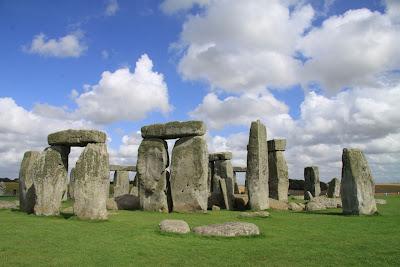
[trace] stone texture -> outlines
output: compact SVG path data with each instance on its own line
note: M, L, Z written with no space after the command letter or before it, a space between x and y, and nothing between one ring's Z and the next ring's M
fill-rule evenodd
M269 201L269 205L271 209L280 210L288 210L288 203L284 201L280 201L275 199L270 198Z
M207 184L208 192L211 193L213 189L212 183L214 172L214 163L213 161L209 161L208 166L208 175Z
M126 194L114 198L115 201L117 206L118 210L138 210L141 208L140 201L139 197L130 194Z
M211 209L213 210L211 211L220 211L220 207L216 205L213 205Z
M270 216L270 213L267 211L258 211L254 212L242 212L237 216L240 218L266 218Z
M179 139L175 144L172 154L171 175L171 192L173 203L173 210L178 212L203 211L207 211L207 206L208 192L207 187L208 165L208 159L207 144L204 137L200 136L194 137L187 137Z
M235 201L234 205L235 209L240 210L246 210L248 207L248 195L244 194L235 194Z
M18 209L18 203L15 201L6 201L0 200L0 209Z
M375 188L374 181L366 159L361 150L357 149L350 149L344 148L342 156L342 169L341 192L342 205L344 214L362 215L369 215L374 214L377 210L376 203L374 198Z
M309 199L307 194L306 193L308 190L314 197L320 195L320 186L319 171L317 166L309 166L311 167L306 167L304 170L304 177L305 181L304 188L305 196L304 194L304 199L307 200Z
M70 175L70 179L68 185L68 194L70 199L74 199L74 194L75 178L75 167L71 169Z
M34 167L35 163L38 159L41 153L37 151L28 151L24 153L24 154L19 173L19 192L20 210L29 213L34 213L34 208L36 197L36 195L33 181L35 172Z
M129 172L127 171L115 171L114 174L114 184L113 182L114 188L114 192L113 196L115 197L127 194L129 194Z
M376 204L383 205L387 204L387 201L384 199L375 199Z
M106 209L109 210L118 210L118 207L116 202L114 198L108 198L106 201Z
M141 133L143 138L154 138L169 139L173 139L185 137L198 136L203 136L206 132L206 128L205 124L201 121L189 121L183 122L176 121L163 124L157 124L141 127Z
M95 130L76 130L68 129L70 130L65 130L53 133L48 136L48 141L49 145L75 146L83 147L90 143L106 143L106 134L103 132Z
M74 212L80 219L103 220L107 219L108 215L106 207L106 202L109 195L109 157L106 145L100 143L98 144L88 144L81 154L76 164L74 174L75 179L74 194L75 201L74 204Z
M111 165L113 164L109 165L110 167L110 171L129 171L136 172L136 166L132 165L125 165L127 166L119 165Z
M340 198L329 198L325 196L317 196L319 197L315 197L311 200L314 202L316 202L326 207L327 208L340 208L342 207L342 203Z
M226 222L228 223L210 225L195 227L193 230L196 234L208 236L221 236L226 237L247 236L252 236L260 234L259 228L255 224L251 223L239 222Z
M169 164L169 160L167 143L161 139L150 138L152 139L144 139L141 143L138 150L137 170L138 184L140 203L143 210L152 211L168 212L167 193L167 168Z
M235 172L246 172L247 171L247 167L235 166L233 168L234 173Z
M324 205L318 202L312 201L311 201L306 204L305 209L307 211L313 211L324 210L327 208Z
M162 232L174 233L181 234L185 234L190 232L190 228L189 226L185 221L181 220L173 220L168 219L161 221L159 225L161 233Z
M247 148L247 167L246 178L249 198L250 208L253 210L264 210L269 208L268 170L268 162L267 139L266 128L259 120L251 123L249 138L249 142Z
M68 156L70 151L70 147L58 146L52 146L47 148L42 152L40 154L33 167L35 169L33 179L35 190L36 199L34 209L34 213L37 215L52 216L59 215L60 212L61 202L67 181L68 169Z
M224 203L224 207L228 210L234 209L233 208L229 200L228 194L227 192L227 188L226 181L224 179L220 179L219 181Z
M303 207L297 203L293 202L289 202L288 205L289 210L296 211L302 211L303 209Z
M336 178L333 178L328 184L327 196L330 198L339 197L340 197L340 180Z
M234 201L234 178L232 165L230 160L216 160L218 161L214 161L214 176L216 175L217 176L224 180L226 187L226 195L228 203L228 206L224 205L228 210L232 210L233 209ZM226 197L225 196L224 192L222 192L224 197Z
M0 196L4 196L6 192L6 185L2 180L0 183Z
M286 139L272 139L274 140L270 140L266 143L268 143L268 151L285 151L286 149Z
M232 158L232 153L230 152L218 152L210 154L209 155L209 161L226 160L231 160Z
M284 150L285 146L276 145L283 142L286 143L286 139L282 139L276 140L277 139L268 141L268 157L269 179L269 197L278 200L283 201L287 201L288 199L289 180L288 173L288 167L285 158L284 154ZM282 150L271 150L270 147L274 148L278 147ZM269 144L273 143L274 145Z

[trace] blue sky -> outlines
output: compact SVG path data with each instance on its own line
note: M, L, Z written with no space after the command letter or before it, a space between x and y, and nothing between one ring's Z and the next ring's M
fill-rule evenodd
M22 1L0 0L0 30L2 37L0 44L0 139L0 176L16 177L23 152L27 150L45 148L47 133L65 128L96 128L106 131L110 139L108 145L112 163L135 164L140 135L136 132L144 125L175 120L201 119L207 123L209 130L207 138L210 151L228 150L233 151L235 165L245 165L248 128L252 120L260 119L267 125L269 138L288 138L287 157L291 178L301 178L305 166L316 165L320 166L321 179L327 181L340 174L341 150L345 147L360 147L365 151L377 182L400 182L399 170L400 156L400 111L397 105L400 95L399 81L400 55L396 46L400 45L400 3L394 0L348 1L343 0L309 1L275 0L227 1L200 0L130 1ZM79 153L79 149L71 154L71 166Z

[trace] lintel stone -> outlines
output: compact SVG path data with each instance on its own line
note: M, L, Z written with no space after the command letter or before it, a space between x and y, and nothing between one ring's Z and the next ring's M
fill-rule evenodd
M48 136L48 145L53 145L74 146L83 147L90 143L106 143L106 133L96 130L77 130L69 129L53 133Z
M172 139L194 136L201 136L205 135L206 131L206 127L203 121L186 121L184 122L174 121L169 123L161 124L156 124L145 126L141 128L141 133L143 138L151 138Z
M136 172L136 166L132 165L125 165L127 166L121 165L110 165L110 171L129 171Z
M285 151L286 147L286 139L272 139L267 141L268 147L268 151Z
M218 152L210 154L209 155L209 161L225 160L229 160L232 159L232 153L230 152Z

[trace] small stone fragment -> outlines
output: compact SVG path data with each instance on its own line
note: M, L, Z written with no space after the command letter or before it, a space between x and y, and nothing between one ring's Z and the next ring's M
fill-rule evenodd
M288 210L288 203L284 201L280 201L275 199L270 198L269 200L269 204L271 209L280 210Z
M220 207L215 205L212 206L212 211L220 211Z
M312 211L325 210L326 208L325 206L318 202L312 201L311 201L306 204L305 209L307 211Z
M190 232L190 228L189 226L185 221L181 220L173 220L168 219L161 221L159 225L161 233L162 232L174 233L181 234L185 234Z

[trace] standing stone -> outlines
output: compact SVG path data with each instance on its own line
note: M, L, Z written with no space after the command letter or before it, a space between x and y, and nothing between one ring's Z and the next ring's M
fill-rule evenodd
M224 205L227 210L230 210L234 207L230 206L233 205L230 200L228 196L226 180L224 179L220 179L219 181L224 203Z
M19 173L19 193L20 209L25 212L30 213L34 213L34 208L36 197L35 190L33 182L34 174L35 173L34 166L35 163L38 159L40 155L40 152L34 151L28 151L24 153L24 154Z
M173 210L179 212L202 211L207 211L207 206L208 192L207 188L208 166L208 159L207 144L203 136L196 136L194 137L185 137L180 139L175 143L172 154L171 175L171 189L173 204Z
M39 215L52 216L59 215L64 190L67 183L68 167L68 156L70 151L70 147L60 146L52 146L47 148L42 152L40 154L34 165L35 171L33 180L35 189L36 199L34 210L34 214Z
M337 178L333 178L328 184L328 188L327 193L328 197L331 198L340 197L340 180Z
M208 170L208 178L207 183L208 191L211 193L213 189L212 183L214 172L214 163L213 161L209 161Z
M304 176L305 182L304 187L304 198L305 200L309 200L309 196L305 193L308 191L312 194L313 197L321 195L320 194L320 188L319 171L317 166L309 166L311 167L306 167L304 170Z
M269 208L269 200L268 177L268 164L267 135L266 128L258 119L256 122L252 122L251 125L249 137L249 142L247 148L247 169L246 176L248 191L250 208L254 210L264 210Z
M6 186L4 182L2 180L0 183L0 196L4 196L6 192Z
M114 188L114 197L117 197L122 195L129 194L129 172L127 171L120 171L116 170L114 174L114 184L113 182Z
M369 215L374 214L377 210L375 199L374 200L375 187L373 178L365 156L360 149L350 149L344 148L342 156L342 171L341 190L341 194L343 213L345 214L362 215L360 214Z
M74 192L75 176L75 168L72 168L70 174L70 180L68 186L68 195L70 199L74 199Z
M225 180L226 188L226 193L229 204L225 206L229 210L233 209L234 201L234 185L233 170L231 162L231 160L216 160L218 161L214 161L214 171L216 175L217 175L224 180Z
M103 220L107 219L108 216L106 206L106 202L108 198L110 181L109 180L109 156L107 150L106 144L102 143L90 143L84 149L76 163L74 174L75 181L74 190L74 196L75 200L74 205L74 212L80 219Z
M288 201L289 178L288 177L288 169L284 154L284 151L286 147L286 139L276 139L268 141L268 156L269 178L269 196L274 199L282 201Z
M153 211L168 212L167 191L167 168L169 164L168 150L167 143L161 139L152 138L150 139L144 139L141 143L138 150L137 171L139 188L139 194L141 209L149 211Z

